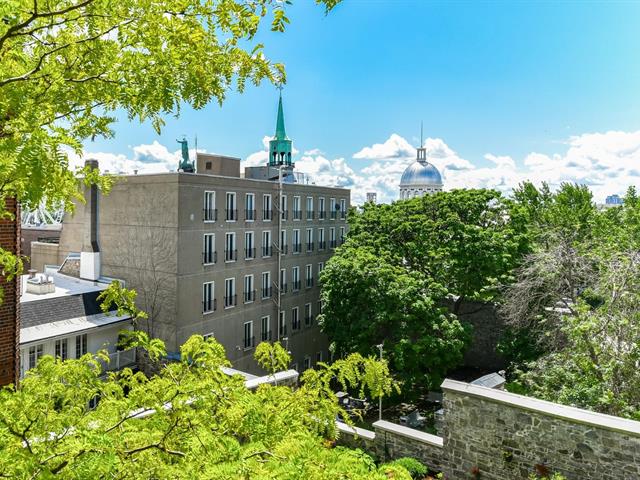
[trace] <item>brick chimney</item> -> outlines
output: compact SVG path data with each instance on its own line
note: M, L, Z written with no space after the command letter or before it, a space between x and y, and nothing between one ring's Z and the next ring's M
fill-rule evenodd
M3 299L0 305L0 385L17 384L19 377L19 343L20 323L19 319L20 277L16 276L11 281L0 275L0 287L3 292ZM7 198L5 202L6 211L13 215L15 219L0 218L0 246L6 250L17 255L20 255L20 218L19 205L15 198Z
M82 250L80 254L80 278L90 280L97 280L100 276L100 251L98 243L98 204L99 198L97 185L93 184L85 188L84 196L85 200L84 233ZM98 161L94 159L90 159L85 161L85 166L90 167L93 171L99 168Z

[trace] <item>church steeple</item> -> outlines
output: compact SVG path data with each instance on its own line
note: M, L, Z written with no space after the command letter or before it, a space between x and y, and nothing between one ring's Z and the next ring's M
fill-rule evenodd
M269 143L269 166L276 166L281 165L292 166L292 142L286 135L281 90L280 86L280 91L275 136Z

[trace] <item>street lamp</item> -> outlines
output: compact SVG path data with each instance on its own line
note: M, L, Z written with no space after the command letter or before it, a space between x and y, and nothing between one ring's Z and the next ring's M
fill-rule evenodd
M380 391L379 400L379 420L382 420L382 395ZM380 360L382 363L383 357L383 343L377 345L378 350L379 349Z

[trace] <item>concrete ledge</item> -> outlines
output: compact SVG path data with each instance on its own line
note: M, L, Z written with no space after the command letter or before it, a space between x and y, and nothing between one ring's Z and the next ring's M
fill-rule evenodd
M289 370L285 371L277 372L273 375L269 375L260 377L253 378L245 381L246 388L251 389L257 388L260 384L275 384L275 383L288 385L293 383L297 383L299 374L296 370Z
M443 438L441 437L400 425L388 421L380 420L373 423L373 427L377 430L380 430L395 434L414 440L431 445L436 447L443 448Z
M340 421L336 421L336 425L339 431L343 433L359 437L364 439L373 441L375 438L375 432L365 429L357 427L352 427Z
M562 405L529 397L452 380L446 378L441 387L444 392L451 392L485 399L489 401L499 403L534 412L566 420L572 422L594 426L635 436L640 438L640 422L572 407Z

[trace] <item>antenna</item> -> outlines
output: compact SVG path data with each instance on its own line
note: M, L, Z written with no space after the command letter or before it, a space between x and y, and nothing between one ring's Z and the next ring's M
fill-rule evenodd
M424 147L423 146L423 121L421 121L421 131L420 144L420 148Z
M194 140L195 146L195 152L197 158L198 141L197 138L197 134L195 134L195 142Z

